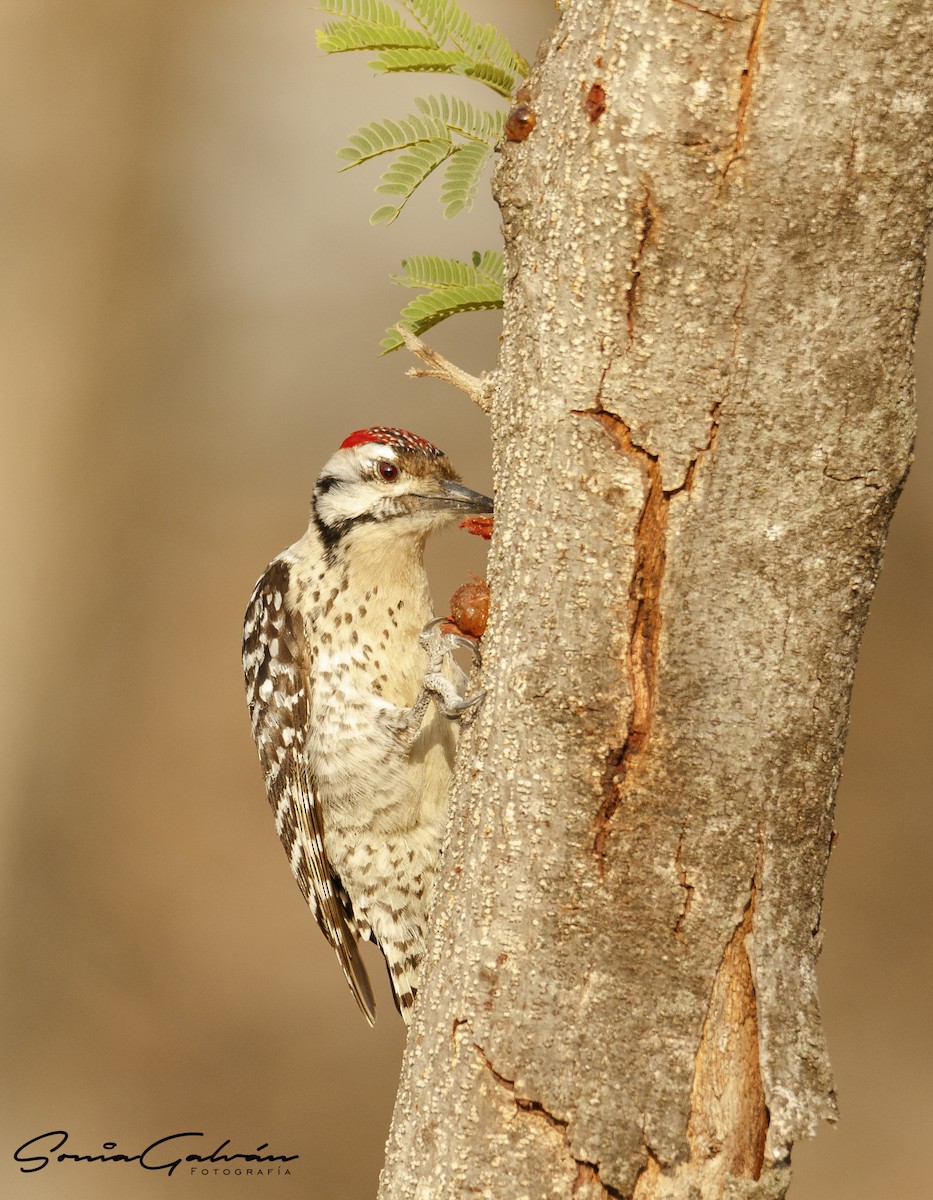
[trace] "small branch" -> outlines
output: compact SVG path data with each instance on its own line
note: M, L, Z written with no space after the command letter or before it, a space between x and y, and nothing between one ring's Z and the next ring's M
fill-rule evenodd
M428 346L405 326L400 324L396 327L409 351L417 358L426 365L428 369L410 368L406 373L410 376L418 378L427 377L442 379L466 393L483 412L490 413L494 380L492 375L484 374L478 377L465 372L451 363L435 350Z

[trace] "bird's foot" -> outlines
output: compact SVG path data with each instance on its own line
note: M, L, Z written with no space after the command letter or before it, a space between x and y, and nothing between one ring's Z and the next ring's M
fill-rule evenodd
M463 697L456 685L444 672L447 657L457 648L469 650L476 665L481 665L482 657L478 642L454 631L444 631L444 626L452 625L448 617L440 617L427 622L420 635L420 640L428 654L428 663L423 682L424 689L430 693L441 713L451 719L461 718L480 704L487 694L484 690L471 697Z

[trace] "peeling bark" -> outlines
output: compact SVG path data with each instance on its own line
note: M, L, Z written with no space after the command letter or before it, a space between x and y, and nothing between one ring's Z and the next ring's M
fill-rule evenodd
M595 417L607 431L617 449L639 467L643 474L644 503L634 531L634 568L629 591L631 611L627 659L632 710L624 743L620 749L611 753L602 803L597 814L593 851L602 875L605 869L605 848L611 825L632 761L647 744L654 714L657 680L657 661L662 617L660 599L666 555L666 536L669 496L663 490L658 458L633 443L630 431L621 418L598 406L594 410L574 411L573 415ZM631 328L631 301L637 272L633 277L628 316ZM646 238L643 234L640 246L644 246Z
M753 931L757 885L753 880L751 895L742 918L725 948L716 976L697 1052L688 1126L691 1162L708 1164L707 1178L724 1180L728 1176L758 1180L762 1171L769 1120L760 1068L756 993L745 941Z
M718 12L681 0L569 0L522 94L522 138L504 144L497 178L508 260L504 333L497 373L487 384L495 449L497 516L490 557L491 621L484 641L486 702L462 741L425 981L416 1007L380 1193L382 1200L483 1197L777 1200L788 1190L792 1145L836 1112L816 993L820 909L855 660L890 517L908 466L914 432L912 343L930 214L933 9L903 0L868 7L801 0L728 0Z

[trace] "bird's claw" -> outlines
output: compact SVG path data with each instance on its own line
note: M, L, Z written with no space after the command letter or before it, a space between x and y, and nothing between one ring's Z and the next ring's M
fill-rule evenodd
M476 666L482 666L482 654L478 641L459 632L435 633L444 625L453 625L450 617L435 617L424 626L419 636L420 642L432 657L432 662L457 648L469 650Z
M440 627L451 623L448 617L437 617L428 622L421 631L420 640L429 655L429 664L424 677L424 687L434 695L435 701L445 716L452 718L460 717L481 703L486 694L484 690L471 697L462 697L454 683L443 673L444 660L455 648L469 649L477 666L482 664L482 655L477 642L459 633L440 633Z
M483 689L475 695L452 703L448 707L447 715L460 715L479 705L485 699L487 692Z
M433 618L426 623L420 632L419 639L421 643L426 649L430 650L435 640L433 636L435 630L442 625L450 622L448 617L442 616Z
M479 644L476 640L458 633L450 633L442 635L444 642L449 649L458 648L468 650L472 655L475 666L482 666L482 655Z

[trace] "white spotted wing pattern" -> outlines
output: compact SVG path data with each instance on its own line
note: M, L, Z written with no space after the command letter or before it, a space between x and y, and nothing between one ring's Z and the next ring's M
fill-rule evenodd
M356 943L360 932L348 898L325 852L323 820L307 755L310 707L306 637L300 614L286 604L292 566L288 553L276 557L256 585L248 606L244 630L243 661L248 704L270 803L275 813L276 826L301 891L329 943L333 946L358 1005L370 1024L374 1022L375 1008L371 986Z

